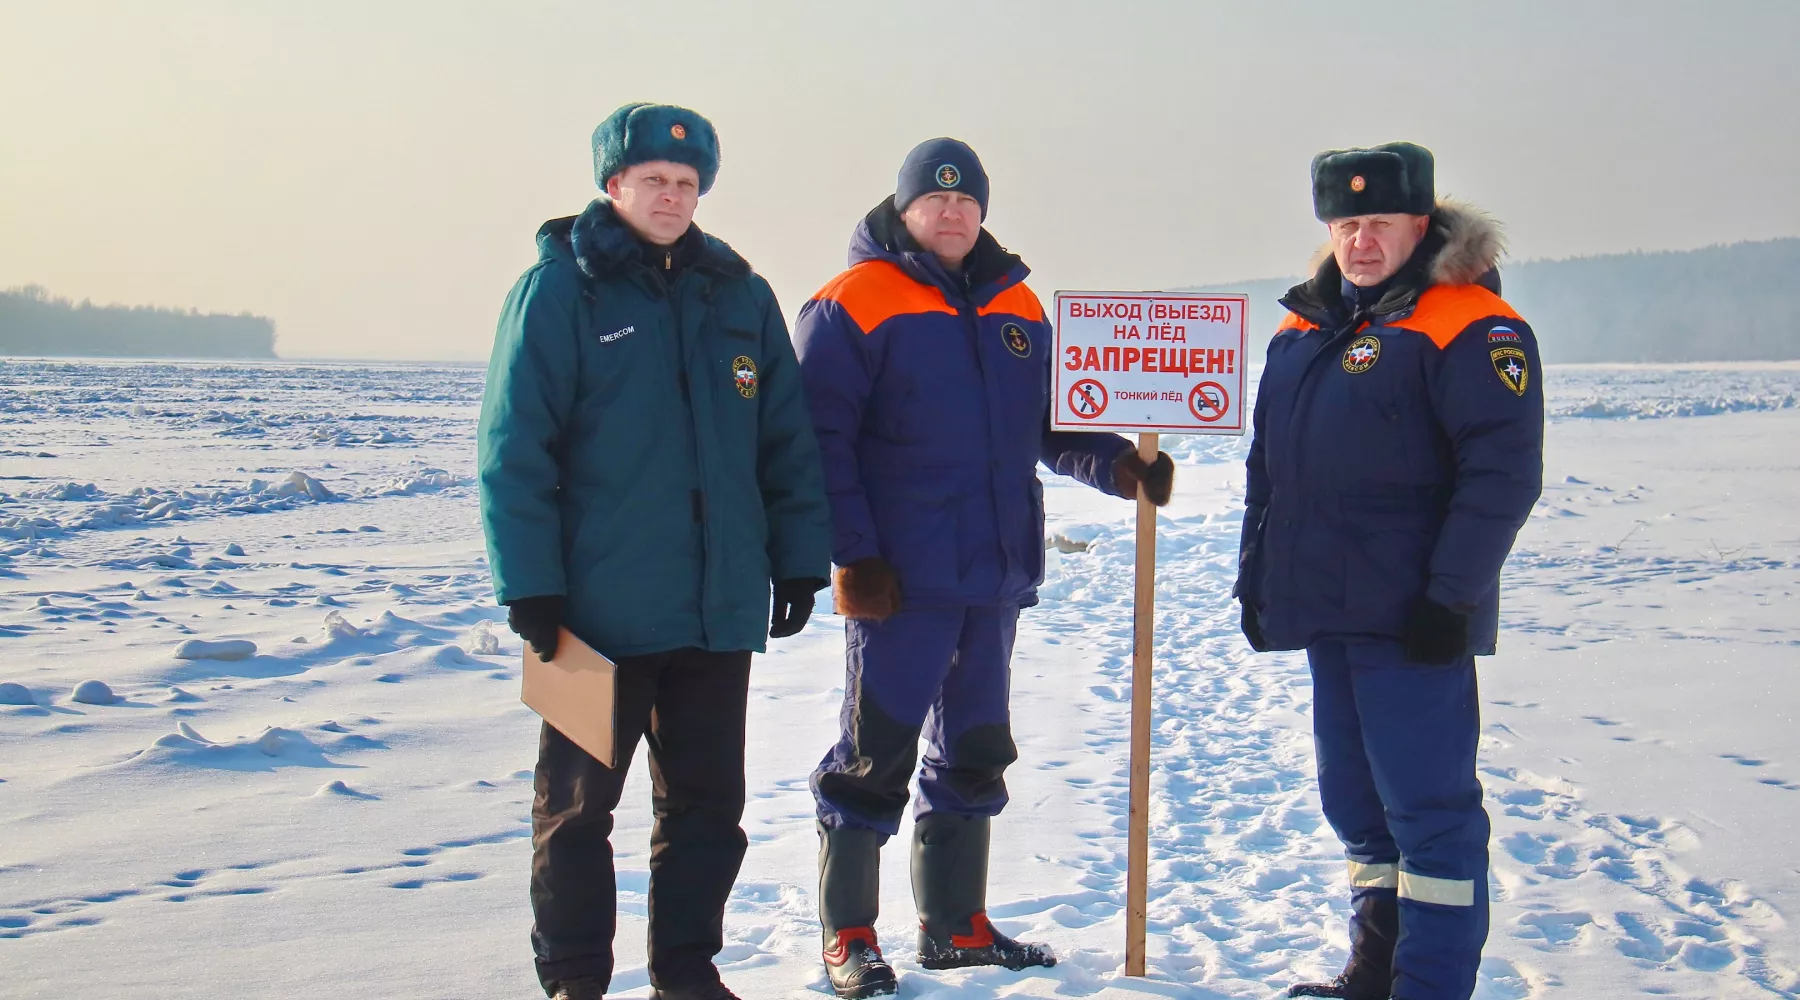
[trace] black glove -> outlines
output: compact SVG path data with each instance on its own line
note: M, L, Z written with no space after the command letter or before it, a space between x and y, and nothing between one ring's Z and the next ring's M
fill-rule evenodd
M1241 628L1244 635L1253 650L1263 652L1268 650L1268 644L1260 626L1259 614L1255 606L1244 600L1241 605Z
M1140 482L1150 502L1159 507L1167 505L1171 499L1174 468L1172 458L1160 450L1152 463L1145 463L1133 447L1120 454L1113 463L1116 491L1124 497L1136 498Z
M1402 638L1404 657L1411 662L1429 665L1447 665L1455 662L1467 654L1468 638L1468 616L1455 611L1427 598L1422 598L1413 607L1406 622Z
M559 630L563 622L566 602L563 596L533 596L508 601L508 627L528 643L542 660L548 661L554 658L559 640Z
M817 578L800 578L774 582L773 591L773 607L769 637L774 638L785 638L799 633L807 622L814 607L816 592L826 586L827 581Z

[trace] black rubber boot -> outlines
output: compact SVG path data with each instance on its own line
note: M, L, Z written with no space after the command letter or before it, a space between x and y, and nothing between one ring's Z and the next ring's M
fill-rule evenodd
M999 966L1015 970L1036 966L1051 967L1057 962L1047 946L1014 941L993 928L984 912L990 839L990 820L986 817L962 817L933 813L915 822L912 861L913 888L920 919L919 960L923 968L937 970L978 966Z
M595 979L583 978L559 983L551 1000L604 1000L605 988Z
M1391 997L1393 974L1393 954L1399 931L1398 895L1391 889L1359 890L1353 901L1353 917L1351 923L1351 955L1344 972L1328 983L1297 983L1288 989L1288 997L1324 997L1345 1000L1387 1000Z
M820 917L823 939L822 958L836 996L853 1000L894 994L898 986L894 970L882 957L873 928L878 911L880 834L872 830L827 829L820 825Z

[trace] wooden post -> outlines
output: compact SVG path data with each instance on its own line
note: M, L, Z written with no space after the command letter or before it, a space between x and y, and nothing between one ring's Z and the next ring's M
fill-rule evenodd
M1128 823L1128 847L1126 975L1140 978L1146 974L1148 825L1152 712L1152 663L1154 644L1154 581L1156 562L1156 510L1140 485L1137 501L1134 609ZM1145 433L1139 435L1138 452L1147 464L1155 460L1159 446L1159 434Z

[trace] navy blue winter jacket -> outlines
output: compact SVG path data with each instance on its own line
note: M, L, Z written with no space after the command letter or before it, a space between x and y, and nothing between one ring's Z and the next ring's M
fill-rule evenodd
M1409 610L1422 596L1470 616L1468 653L1491 654L1496 644L1500 569L1541 491L1544 406L1541 368L1533 331L1498 295L1495 267L1502 243L1495 225L1477 210L1442 202L1419 249L1374 305L1358 310L1345 303L1338 265L1328 257L1313 279L1291 290L1282 302L1292 313L1270 344L1253 417L1237 596L1256 608L1267 647L1299 649L1327 637L1400 637Z
M796 322L795 345L823 459L834 528L833 562L842 565L879 555L895 568L907 607L1034 604L1043 575L1044 513L1038 462L1117 496L1112 463L1131 444L1114 434L1051 433L1048 421L1053 329L1037 297L1022 283L1029 270L984 230L963 274L953 275L912 243L888 199L858 225L852 239L849 267L803 307Z

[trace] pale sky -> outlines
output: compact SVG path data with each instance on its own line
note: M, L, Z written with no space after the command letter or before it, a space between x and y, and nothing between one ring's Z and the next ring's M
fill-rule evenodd
M789 314L843 266L850 229L893 185L898 164L917 141L946 133L972 143L993 179L989 228L1033 267L1036 290L1158 288L1299 273L1323 232L1311 214L1307 162L1320 149L1410 139L1436 151L1439 191L1478 202L1506 223L1516 258L1554 257L1800 235L1800 2L1214 3L503 2L175 0L153 3L0 0L0 288L35 283L65 297L271 315L284 357L485 358L504 293L535 257L533 234L544 219L577 213L594 195L588 136L605 114L630 99L685 104L712 118L721 136L724 166L696 221L740 250L770 280Z

